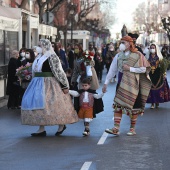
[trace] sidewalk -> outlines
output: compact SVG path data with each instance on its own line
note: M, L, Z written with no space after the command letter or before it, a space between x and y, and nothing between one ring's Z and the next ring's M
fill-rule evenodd
M0 108L6 106L7 106L8 99L6 98L2 99L0 99Z

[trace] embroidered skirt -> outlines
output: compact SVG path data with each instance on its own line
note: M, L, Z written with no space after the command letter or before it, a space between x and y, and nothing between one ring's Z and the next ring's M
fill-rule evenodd
M169 86L167 80L167 78L164 78L163 83L163 84L156 88L151 88L147 101L147 103L162 103L170 101L170 91Z
M58 82L55 77L36 77L34 82L32 79L23 97L21 112L21 120L22 124L29 125L59 125L69 124L74 123L78 121L78 117L76 112L73 106L70 95L68 94L64 94ZM34 101L33 107L31 106L31 102L27 101L30 100ZM34 90L35 88L41 91L37 93L37 90ZM36 100L34 99L40 98L41 96L41 100ZM40 83L43 79L43 85ZM29 98L29 100L27 96L31 96ZM38 101L42 101L39 104ZM34 86L36 83L36 87ZM38 105L37 107L35 106Z

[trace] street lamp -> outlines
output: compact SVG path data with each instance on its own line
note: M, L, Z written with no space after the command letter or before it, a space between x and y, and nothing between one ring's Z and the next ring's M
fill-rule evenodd
M73 37L73 13L74 15L73 3L71 3L71 7L72 7L69 13L71 16L71 43L72 45Z
M73 20L77 10L77 5L72 3L69 3L68 6L69 11L68 12L70 18L71 24L71 44L73 40Z

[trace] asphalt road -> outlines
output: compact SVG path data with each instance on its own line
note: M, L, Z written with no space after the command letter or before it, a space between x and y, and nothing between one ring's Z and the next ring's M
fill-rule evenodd
M20 118L20 110L9 110L5 107L0 108L0 170L139 170L170 170L170 103L160 104L160 108L151 110L149 104L146 105L146 109L144 115L139 117L136 128L137 136L127 136L126 133L128 132L130 124L128 116L124 115L121 124L120 133L121 133L119 137L115 137L104 133L104 129L113 127L113 113L112 106L116 83L110 83L108 87L108 91L103 98L105 106L105 111L97 115L90 125L91 129L91 135L83 138L82 133L84 129L82 121L71 125L67 125L67 128L61 136L55 137L57 126L46 127L47 135L46 137L31 137L30 134L36 131L38 127L21 125ZM170 81L170 73L168 70L168 78ZM101 88L97 91L101 93ZM104 71L104 79L106 74Z

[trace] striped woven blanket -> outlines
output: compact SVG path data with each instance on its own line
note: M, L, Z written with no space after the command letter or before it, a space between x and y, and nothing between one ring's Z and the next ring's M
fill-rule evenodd
M141 95L141 102L142 108L138 108L141 110L144 110L145 104L149 94L151 86L151 82L149 78L150 65L144 56L139 52L136 53L131 53L126 64L132 67L138 68L139 67L146 67L146 73L142 73L138 74L139 73L133 73L129 71L125 71L123 72L123 76L120 84L117 90L114 100L115 104L124 108L128 110L133 110L133 107L137 98L139 91Z

